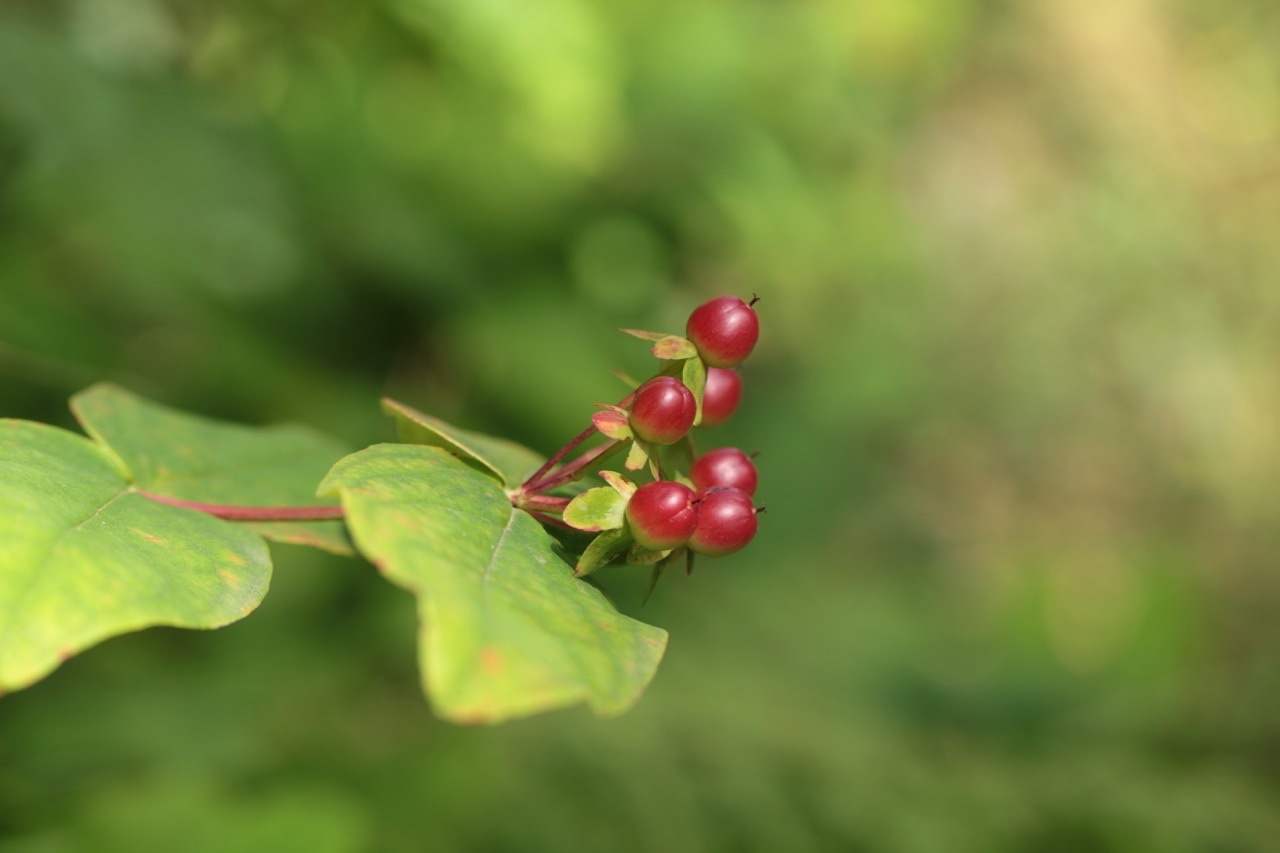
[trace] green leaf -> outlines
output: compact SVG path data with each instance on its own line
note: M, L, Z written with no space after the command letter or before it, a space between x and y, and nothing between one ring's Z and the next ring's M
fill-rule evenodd
M510 489L519 485L542 464L543 458L530 449L508 440L461 429L389 398L383 398L382 404L383 411L395 417L400 440L408 443L439 447L477 468L490 472Z
M578 577L584 577L605 566L624 551L633 541L631 531L626 526L612 530L606 530L592 540L580 557L575 567L574 574Z
M267 590L271 567L264 541L246 526L230 524L201 513L160 504L133 492L116 456L82 436L44 424L0 419L0 690L21 689L49 673L69 656L111 636L154 625L212 629L234 621L254 610Z
M652 677L666 645L666 632L620 615L598 589L574 579L553 538L527 513L514 509L498 482L439 448L408 445L376 445L339 461L321 486L322 490L340 494L357 547L391 580L418 595L421 621L420 646L424 685L437 713L450 720L468 723L495 722L584 701L601 715L621 713L635 702Z
M625 523L625 510L629 500L612 487L600 487L590 489L573 498L565 509L562 517L564 521L577 529L589 532L597 532L622 527Z
M144 399L117 386L103 382L72 397L71 408L87 433L108 447L127 478L140 489L193 502L258 506L313 506L323 503L316 498L316 486L335 461L350 451L339 442L300 424L254 427L216 421L186 413ZM344 525L338 521L318 522L239 522L261 535L277 541L309 545L344 554L353 553Z
M693 394L696 402L695 425L700 424L702 419L702 408L707 376L707 367L700 357L691 357L683 363L682 376L683 381Z
M661 338L655 343L652 349L652 354L656 357L663 360L680 360L692 358L697 355L696 345L682 336L669 335Z

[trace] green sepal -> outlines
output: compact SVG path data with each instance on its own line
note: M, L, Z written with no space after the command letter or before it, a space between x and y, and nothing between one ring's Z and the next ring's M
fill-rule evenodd
M607 486L589 489L573 498L565 508L562 518L566 523L579 530L594 532L617 529L625 525L625 510L629 500L612 487Z
M625 413L621 413L611 407L611 408L593 414L592 421L597 430L609 438L621 441L633 438L634 434L629 425L629 419Z
M656 342L670 336L666 333L634 329L624 328L619 330L636 338L652 342Z
M664 560L672 554L673 549L669 549L660 551L655 551L645 548L638 543L634 543L629 551L626 558L626 562L631 565L650 565Z
M610 371L626 385L633 390L639 387L641 383L625 372L615 368Z
M631 496L636 492L637 486L629 480L617 472L601 470L598 474L623 497L629 500Z
M707 367L700 357L691 357L683 362L682 380L694 396L696 403L695 426L702 422L702 409L707 377Z
M661 338L653 346L652 353L655 357L664 360L680 360L692 358L697 355L696 345L682 336L669 335Z
M649 453L643 441L636 440L630 449L626 460L623 466L629 471L638 471L644 468L645 464L649 461Z
M624 526L616 529L604 531L589 544L577 561L574 572L576 577L584 577L607 565L623 552L633 541L630 529Z

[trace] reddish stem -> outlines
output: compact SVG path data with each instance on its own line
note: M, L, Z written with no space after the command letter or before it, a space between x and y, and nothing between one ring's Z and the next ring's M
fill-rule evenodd
M581 455L551 476L523 487L531 493L540 493L545 492L572 481L577 478L583 469L612 449L620 443L617 439L608 442Z
M244 521L312 521L342 519L346 516L341 506L267 507L215 504L196 502L160 495L142 490L137 490L137 494L159 503L200 511L225 520Z
M549 472L574 449L580 445L598 431L597 427L593 424L571 440L549 459L522 484L518 491L522 494L545 492L550 488L573 480L572 476L562 479L566 471L571 469L575 472L592 460L598 457L599 453L594 451L589 452L568 465L552 477L546 477ZM634 393L629 393L616 405L621 408L629 407L634 398ZM609 448L618 442L613 441L603 447Z
M517 507L532 512L561 514L569 503L571 499L567 497L551 497L538 494L522 495L517 502Z
M570 452L598 431L597 427L593 424L571 440L555 454L551 457L536 471L530 476L520 488L521 492L534 492L533 486Z
M540 522L569 530L577 530L556 516L532 510L528 511L531 516Z

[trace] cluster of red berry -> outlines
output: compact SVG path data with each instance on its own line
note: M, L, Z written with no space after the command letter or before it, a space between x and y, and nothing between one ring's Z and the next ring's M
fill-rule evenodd
M638 488L627 503L625 517L635 542L652 551L667 551L684 546L698 555L721 556L745 548L757 531L757 511L752 499L759 479L751 457L736 448L720 448L695 457L686 478L659 479ZM734 368L749 355L758 340L759 320L752 304L733 296L721 296L698 306L687 319L686 336L707 371L701 401L701 426L715 426L732 416L741 398L742 383ZM638 388L629 411L629 427L638 438L667 446L685 438L698 419L698 400L684 381L662 374Z
M744 548L756 534L760 509L752 501L759 477L749 455L735 448L722 448L696 455L690 433L694 426L715 426L730 418L742 397L742 382L735 368L754 350L760 326L754 304L733 296L721 296L698 306L688 318L685 337L633 330L626 332L653 342L653 354L665 363L656 376L640 385L617 405L601 405L591 428L556 455L513 496L515 503L547 522L598 534L578 560L576 574L586 575L626 552L627 563L655 565L654 581L669 558L686 553L691 570L693 555L722 556ZM547 493L596 468L613 451L627 448L625 468L632 473L648 468L653 480L638 486L621 473L599 470L608 487L590 488L571 498L550 497ZM598 430L610 441L557 469L553 467L579 442Z

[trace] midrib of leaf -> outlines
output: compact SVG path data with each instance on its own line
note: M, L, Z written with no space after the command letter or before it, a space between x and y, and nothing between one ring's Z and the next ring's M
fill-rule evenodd
M76 524L64 526L49 542L42 555L33 565L31 570L3 613L0 613L0 637L6 636L21 610L21 604L30 598L39 581L49 577L49 573L43 570L51 560L52 553L64 537L73 531L77 531L96 518L110 505L133 490L130 486L124 486Z
M487 592L492 573L498 561L498 557L501 551L507 537L514 525L517 512L521 512L513 507L509 514L508 521L493 548L490 559L485 568L482 578L483 584Z

